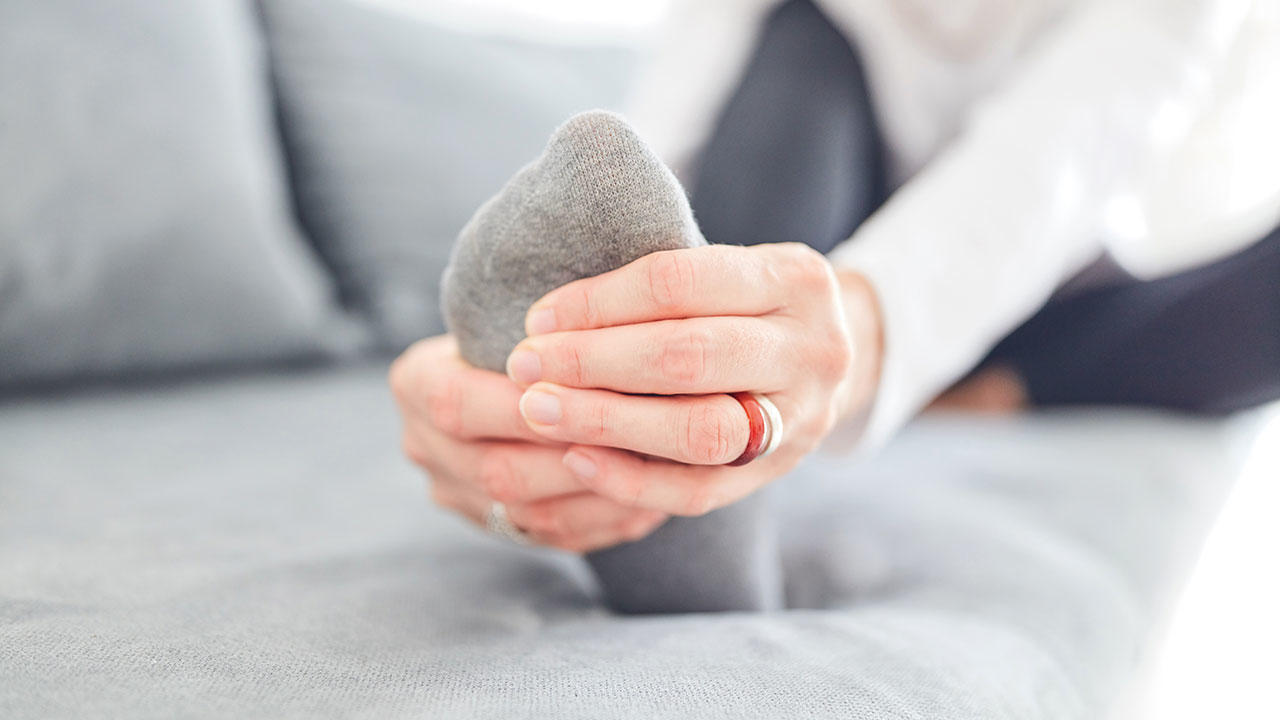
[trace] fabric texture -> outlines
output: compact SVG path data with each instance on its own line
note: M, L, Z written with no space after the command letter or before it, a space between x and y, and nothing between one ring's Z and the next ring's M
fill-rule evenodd
M0 386L26 386L37 383L216 364L320 357L342 350L355 342L338 322L332 286L292 222L270 110L267 69L251 8L244 3L201 0L180 5L143 0L0 3L0 238Z
M621 617L608 614L581 559L553 551L514 548L429 505L418 473L397 452L398 420L380 364L366 369L233 378L61 399L0 403L0 716L10 720L62 717L668 718L1042 720L1099 720L1149 641L1148 628L1182 574L1230 473L1228 425L1145 414L1080 412L1018 419L933 418L909 428L877 461L856 467L820 455L774 485L789 608L780 612Z
M345 0L261 0L276 82L280 117L299 213L310 236L337 278L345 303L374 322L381 344L393 351L442 330L438 285L454 239L471 214L542 147L552 130L576 111L618 105L635 61L631 51L611 48L542 46L501 39L466 36Z
M504 373L506 358L524 336L524 318L532 303L551 290L575 280L613 270L652 252L706 245L679 182L621 117L595 110L575 116L558 128L540 157L520 171L496 196L483 205L460 234L442 284L444 313L464 359L478 367ZM764 496L757 496L699 518L674 518L646 539L589 555L612 608L632 613L750 610L774 609L782 603L776 540Z

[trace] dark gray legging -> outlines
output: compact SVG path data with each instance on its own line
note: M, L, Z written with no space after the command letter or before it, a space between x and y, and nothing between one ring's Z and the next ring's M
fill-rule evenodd
M1280 229L1238 254L1197 269L1150 282L1129 282L1087 292L1051 303L1001 342L986 362L1011 366L1023 376L1034 405L1099 404L1151 406L1205 414L1222 414L1250 407L1280 398L1280 233Z

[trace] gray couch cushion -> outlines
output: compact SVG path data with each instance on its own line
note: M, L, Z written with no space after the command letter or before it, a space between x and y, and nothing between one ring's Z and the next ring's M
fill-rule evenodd
M269 78L251 5L232 0L193 0L182 4L149 0L0 2L0 267L0 386L127 371L314 355L329 351L328 335L335 311L331 284L291 221L269 104Z
M344 0L261 0L276 77L283 133L294 177L299 211L311 236L338 277L344 298L375 321L385 344L394 350L443 328L438 306L438 282L454 239L475 209L542 148L554 127L578 110L618 104L634 61L630 51L599 48L560 48L465 36Z
M58 402L0 403L0 718L60 717L670 718L1040 720L1095 720L1130 678L1156 611L1166 604L1231 474L1223 425L1128 413L1078 413L1023 419L933 419L914 426L872 464L817 457L772 488L781 523L790 610L777 613L615 618L603 611L579 558L500 542L428 504L419 474L398 455L398 421L385 382L385 366L365 370L192 384L135 395L104 393Z

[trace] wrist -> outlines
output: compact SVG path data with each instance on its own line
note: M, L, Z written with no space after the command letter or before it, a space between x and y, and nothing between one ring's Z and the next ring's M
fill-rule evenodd
M879 384L884 352L883 322L879 302L874 289L868 279L861 272L845 269L836 269L846 325L853 345L853 358L849 376L842 387L841 418L865 417L869 412Z

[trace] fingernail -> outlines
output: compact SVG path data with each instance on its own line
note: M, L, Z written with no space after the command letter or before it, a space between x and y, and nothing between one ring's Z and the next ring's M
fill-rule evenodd
M556 317L554 309L550 308L543 308L531 312L527 319L526 328L528 335L536 335L554 332L556 328Z
M588 480L596 476L598 469L596 463L585 455L574 451L570 451L564 455L562 461L569 470L575 475L580 478Z
M540 360L537 354L529 350L518 350L509 357L507 365L507 374L517 383L529 385L534 383L541 379L541 367Z
M557 424L561 418L561 403L558 397L549 393L538 391L525 392L521 399L520 406L522 414L529 420L536 423L547 425Z

